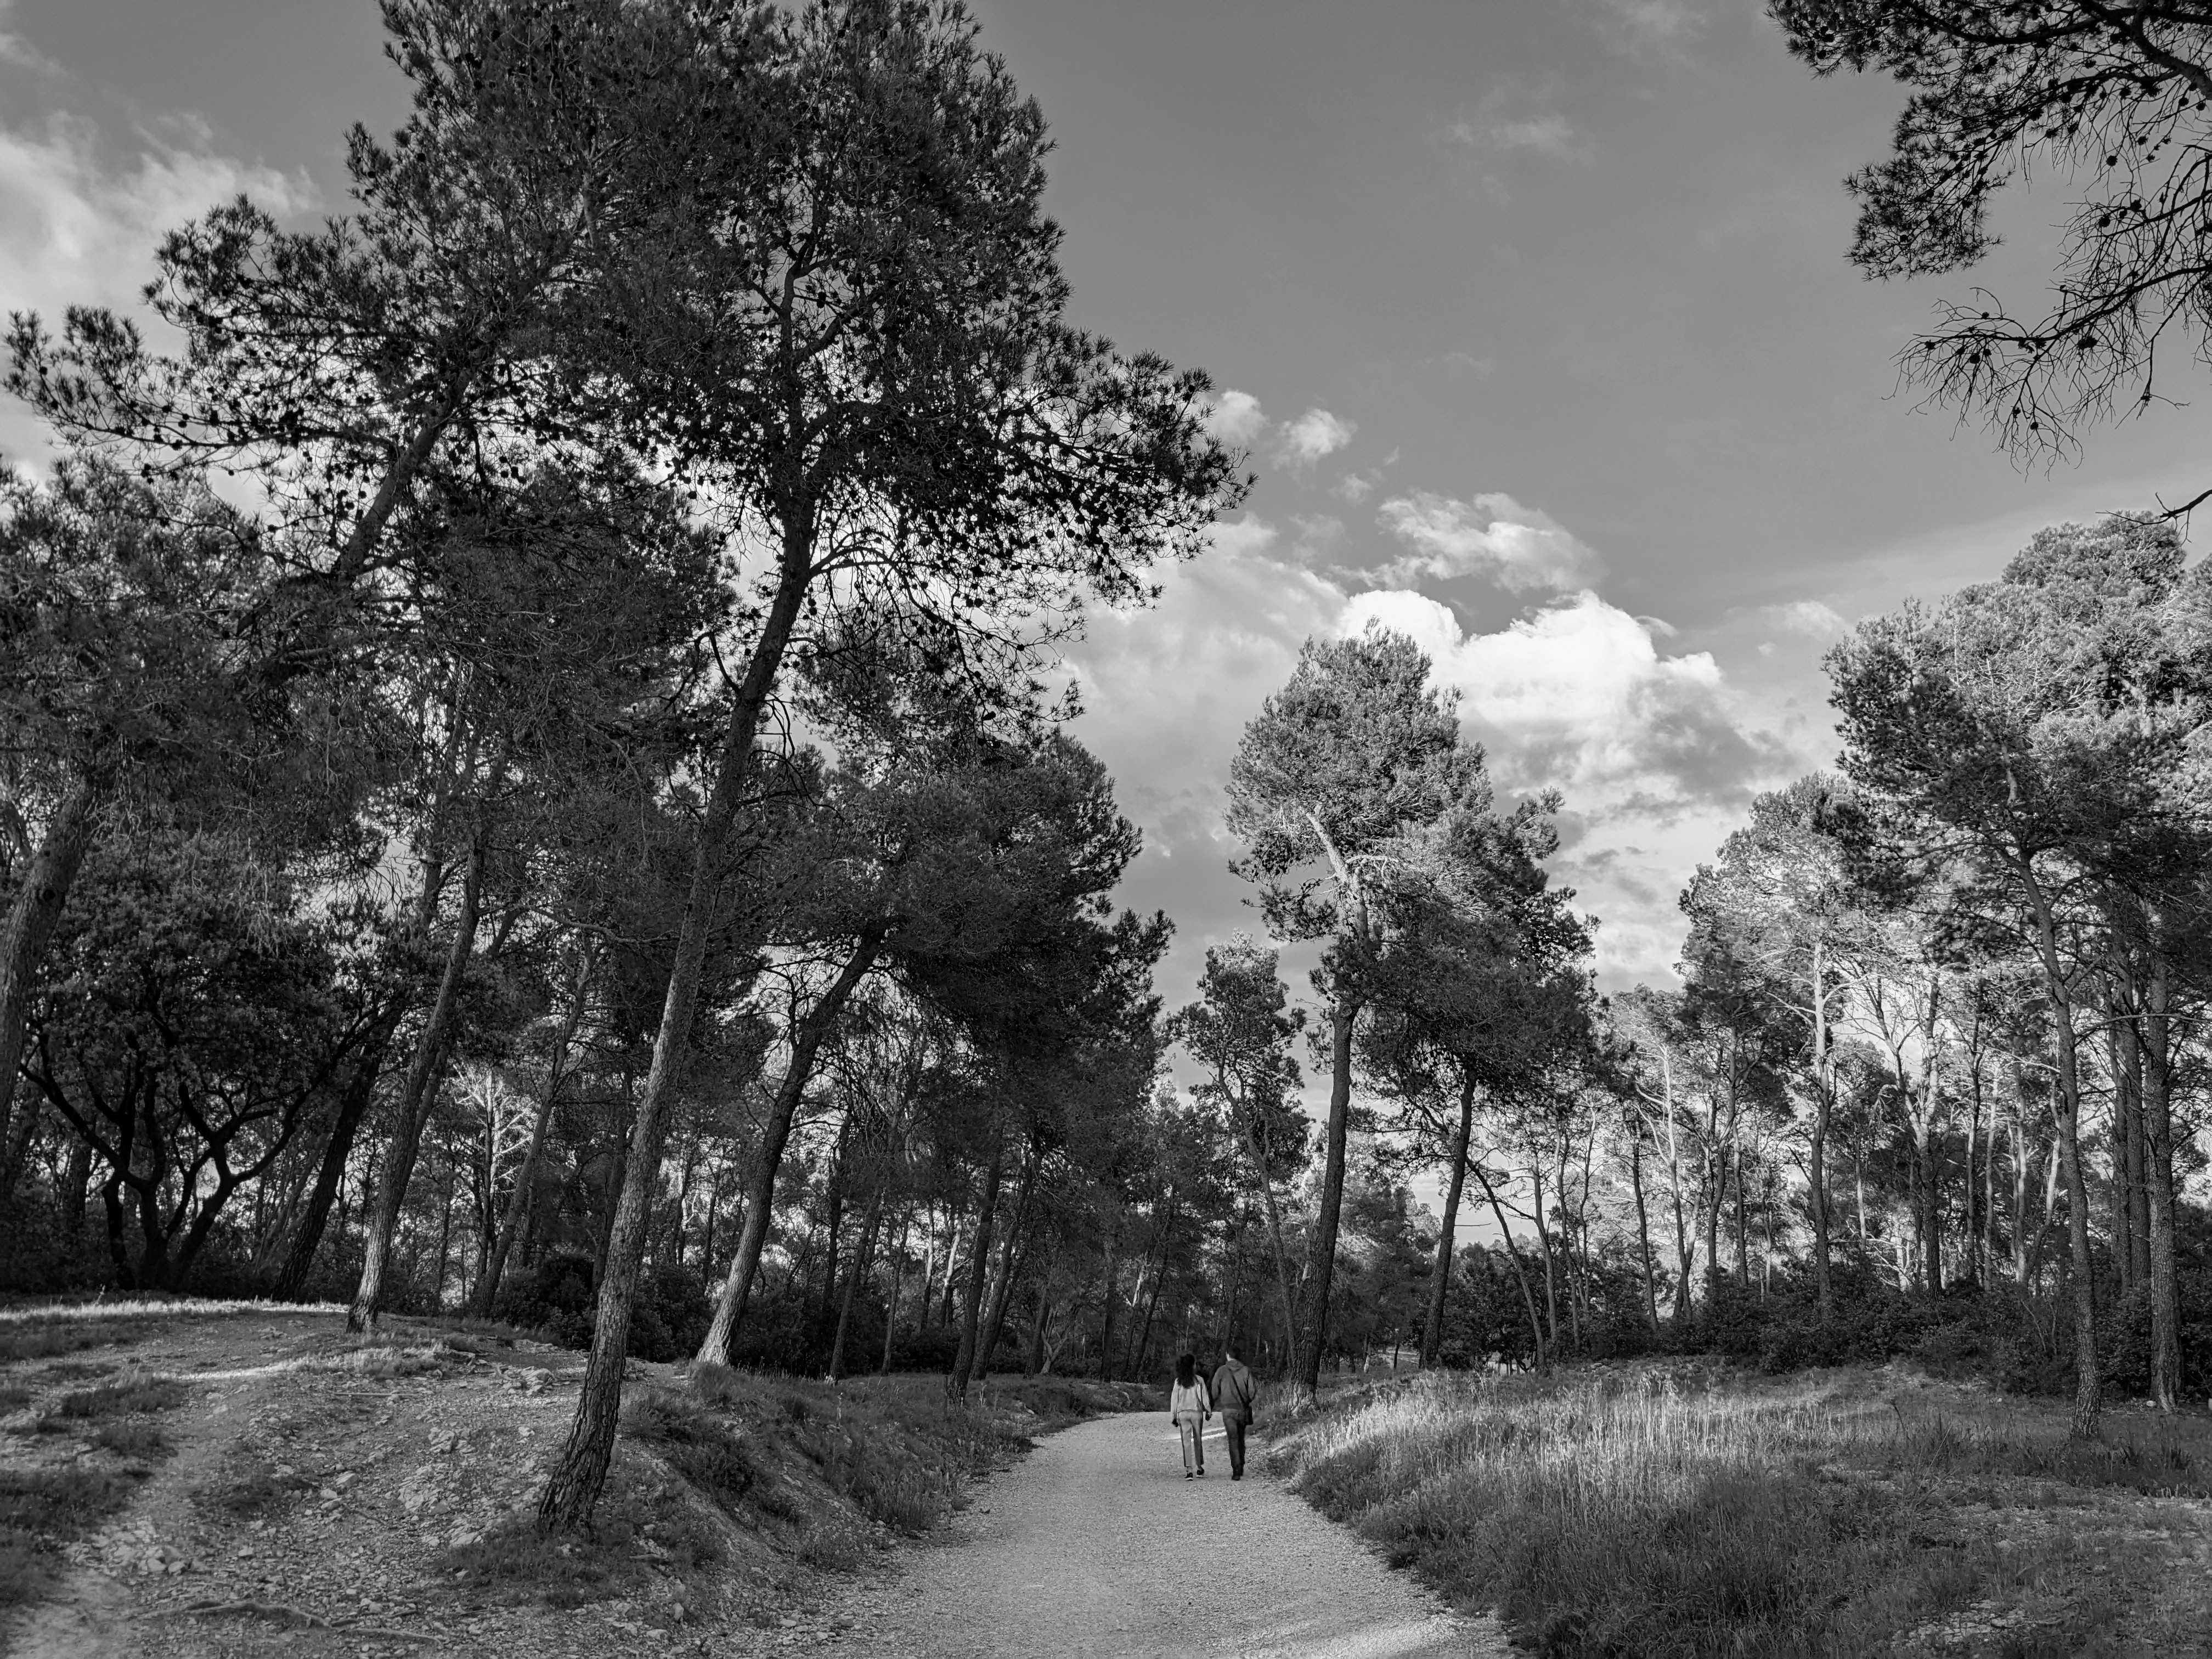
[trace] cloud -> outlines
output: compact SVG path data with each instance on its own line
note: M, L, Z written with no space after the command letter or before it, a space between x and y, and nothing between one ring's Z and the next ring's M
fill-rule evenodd
M55 318L69 304L107 306L148 321L138 294L154 273L154 252L165 230L244 191L281 216L313 204L313 192L304 181L220 155L204 124L181 120L170 124L168 137L146 128L137 131L135 154L118 165L104 159L92 124L58 113L34 128L0 128L0 311L35 310ZM19 455L44 442L39 428L17 411L0 414L0 447Z
M1549 87L1509 80L1492 87L1471 108L1445 128L1445 137L1455 146L1486 157L1527 155L1560 163L1584 163L1595 158L1596 147L1561 113L1550 106L1553 93Z
M1242 447L1251 447L1265 434L1269 424L1255 396L1230 388L1218 394L1204 422L1206 431L1219 441Z
M1691 871L1739 821L1750 798L1816 763L1768 725L1707 652L1664 655L1654 628L1586 591L1493 632L1466 632L1449 607L1421 594L1399 590L1364 592L1347 600L1337 625L1346 635L1376 623L1410 636L1431 657L1434 683L1458 691L1463 727L1486 749L1492 774L1506 791L1562 790L1578 832L1556 864L1560 877L1601 919L1597 960L1609 983L1664 976L1680 945L1682 927L1673 899Z
M1277 443L1277 455L1284 463L1294 465L1308 465L1347 447L1358 430L1356 424L1317 407L1310 409L1280 429Z
M1426 491L1385 500L1378 510L1379 520L1412 551L1373 573L1372 579L1381 586L1405 586L1424 577L1443 580L1483 575L1512 590L1565 590L1585 586L1599 568L1595 553L1546 514L1523 507L1505 493L1490 491L1464 501Z
M1843 616L1828 605L1819 600L1807 599L1762 607L1758 615L1775 628L1814 638L1848 632L1850 625Z
M1570 835L1555 867L1582 907L1600 915L1599 963L1608 985L1664 977L1680 947L1683 924L1673 901L1688 875L1739 822L1750 795L1819 764L1705 653L1670 653L1662 629L1585 591L1492 631L1468 631L1445 605L1402 587L1368 592L1305 562L1301 547L1326 526L1247 515L1216 526L1208 554L1162 573L1162 600L1148 611L1098 611L1068 655L1087 707L1074 732L1114 772L1121 806L1145 831L1146 852L1124 880L1121 902L1167 910L1180 927L1159 982L1172 1000L1188 994L1206 945L1254 922L1246 890L1224 867L1239 849L1223 827L1226 775L1243 728L1288 678L1304 639L1346 637L1374 622L1410 635L1431 657L1437 684L1457 690L1466 732L1484 745L1500 789L1516 794L1556 787L1565 793ZM1514 522L1534 526L1541 516L1513 506ZM1308 965L1302 957L1288 969L1295 987Z
M1340 626L1349 634L1373 623L1411 636L1431 656L1437 683L1458 690L1468 728L1496 747L1501 775L1516 787L1559 787L1584 811L1632 806L1641 812L1663 814L1670 805L1716 802L1740 807L1790 757L1781 739L1756 727L1709 652L1663 656L1650 625L1586 591L1492 633L1464 634L1451 609L1422 594L1397 590L1357 594L1346 605Z
M1711 21L1709 0L1596 0L1607 33L1633 46L1670 52L1679 48Z

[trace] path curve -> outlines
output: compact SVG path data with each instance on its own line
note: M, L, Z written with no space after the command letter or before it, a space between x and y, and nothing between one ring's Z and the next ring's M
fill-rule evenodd
M830 1610L848 1623L841 1651L886 1659L1047 1659L1058 1656L1237 1656L1238 1659L1504 1659L1511 1651L1493 1621L1455 1617L1407 1574L1392 1571L1352 1533L1330 1522L1258 1468L1257 1447L1243 1482L1231 1482L1218 1426L1207 1438L1207 1476L1187 1482L1181 1474L1176 1435L1164 1413L1097 1419L1047 1438L1025 1460L978 1487L975 1504L934 1544L915 1547L896 1577L855 1589Z

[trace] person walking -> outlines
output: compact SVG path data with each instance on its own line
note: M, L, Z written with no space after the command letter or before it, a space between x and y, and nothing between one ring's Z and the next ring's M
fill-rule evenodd
M1180 1431L1185 1480L1203 1476L1203 1436L1205 1422L1211 1414L1211 1399L1206 1381L1198 1373L1195 1355L1186 1353L1177 1360L1175 1382L1170 1396L1170 1418Z
M1256 1395L1256 1379L1235 1353L1233 1345L1224 1343L1224 1361L1212 1375L1210 1401L1221 1417L1231 1470L1231 1481L1241 1480L1245 1465L1245 1434L1254 1418L1254 1404Z

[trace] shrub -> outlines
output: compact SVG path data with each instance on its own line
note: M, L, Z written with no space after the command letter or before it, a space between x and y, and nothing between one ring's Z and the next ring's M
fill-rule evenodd
M959 1332L940 1325L923 1329L902 1333L894 1341L891 1370L902 1372L918 1371L949 1374L957 1356Z
M548 1340L577 1350L589 1347L598 1313L593 1264L589 1257L568 1252L553 1252L540 1259L529 1277L503 1289L494 1309L500 1322L538 1331ZM689 1357L702 1340L713 1310L700 1281L688 1269L670 1262L644 1273L637 1284L632 1309L628 1351L640 1359L659 1363Z

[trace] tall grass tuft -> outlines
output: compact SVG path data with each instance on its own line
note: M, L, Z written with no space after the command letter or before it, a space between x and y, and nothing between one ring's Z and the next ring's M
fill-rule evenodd
M1462 1603L1495 1607L1526 1644L1542 1654L1670 1656L1884 1652L1893 1632L1939 1620L2020 1583L2033 1565L1987 1531L1947 1526L1948 1505L1928 1488L1929 1474L2051 1475L2139 1491L2204 1490L2207 1473L2196 1451L2163 1431L2119 1445L2070 1448L2035 1424L1973 1421L1935 1410L1903 1411L1862 1389L1815 1383L1757 1388L1649 1374L1540 1380L1435 1373L1340 1407L1324 1404L1270 1449L1270 1462L1328 1516L1357 1526L1397 1565L1410 1566Z

